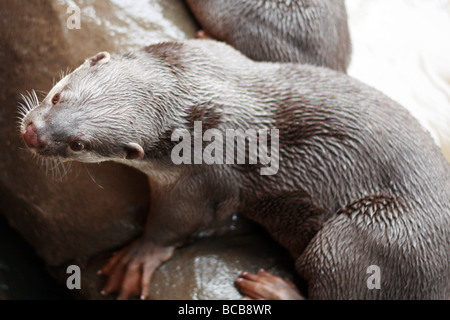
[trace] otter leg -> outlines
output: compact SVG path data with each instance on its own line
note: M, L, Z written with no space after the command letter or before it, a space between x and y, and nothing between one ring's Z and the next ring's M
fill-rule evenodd
M112 256L109 261L99 273L108 277L102 293L107 294L119 291L118 299L125 299L138 294L142 300L148 298L151 279L154 272L160 265L172 257L175 247L179 246L195 233L209 226L229 214L233 213L237 206L233 200L233 194L227 193L224 182L219 186L208 185L205 181L212 181L212 179L199 176L195 176L195 180L187 178L177 180L177 183L168 187L157 185L151 181L151 207L142 236Z
M316 204L306 191L298 191L292 192L271 192L262 197L255 198L256 200L246 202L245 211L246 216L263 225L273 238L288 250L293 258L296 260L308 244L321 228L326 219L329 215L329 211ZM303 298L297 288L290 281L271 274L261 269L255 274L244 272L240 276L235 282L237 288L245 295L247 299L269 299L271 300L286 299L290 300Z
M442 280L448 265L448 247L435 245L439 243L445 243L448 233L443 232L438 228L434 229L420 219L423 213L415 208L410 201L397 196L378 194L363 197L353 202L341 210L331 219L326 222L324 226L311 241L296 263L297 271L307 281L308 291L308 298L315 299L427 299L444 298L448 285L448 281Z
M438 280L446 263L444 250L431 254L435 249L427 250L426 244L445 242L441 232L430 232L424 226L417 223L416 213L406 200L401 197L379 194L365 196L351 203L324 222L322 226L304 249L295 257L297 271L307 283L309 299L399 299L437 296L436 292L445 292L445 282ZM294 297L280 280L264 274L246 274L239 279L236 284L243 293L254 299L278 299L284 296ZM299 207L297 202L293 202L294 212L281 204L282 213L288 213L288 217L293 217ZM283 225L272 224L271 235L282 243L283 238L276 235ZM302 232L288 234L295 239L302 236ZM433 256L433 258L423 259L424 254ZM302 216L305 212L297 211L297 216ZM433 288L428 292L420 288ZM301 226L306 222L299 222Z
M297 288L290 280L281 278L262 269L255 274L246 272L241 273L240 277L236 279L235 283L240 292L245 295L243 300L296 300L305 299Z

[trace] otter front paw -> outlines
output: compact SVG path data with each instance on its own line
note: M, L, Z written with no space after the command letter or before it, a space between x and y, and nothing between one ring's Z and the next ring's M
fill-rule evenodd
M292 282L287 279L283 279L277 276L267 272L261 269L255 274L244 272L240 274L240 277L236 279L235 283L240 292L244 294L243 300L299 300L303 298L296 286Z
M162 247L142 239L138 239L114 254L107 263L98 273L108 277L107 281L101 293L105 295L115 292L119 293L117 299L122 300L127 299L131 296L135 296L139 295L142 300L148 298L151 278L155 270L163 263L172 257L175 247Z

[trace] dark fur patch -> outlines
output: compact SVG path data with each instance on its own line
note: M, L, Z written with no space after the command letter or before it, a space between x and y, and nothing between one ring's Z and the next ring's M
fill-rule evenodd
M172 149L180 142L175 141L171 141L171 137L173 133L174 129L173 128L167 130L160 135L156 144L155 144L145 151L145 158L149 159L166 159L170 157Z
M217 128L221 122L221 115L219 110L219 106L211 104L205 104L201 105L195 105L190 108L189 114L187 118L188 124L188 130L194 130L194 121L202 121L202 133L209 129Z
M192 152L194 142L193 135L194 125L194 121L202 121L202 136L206 130L219 127L221 116L217 111L218 106L204 105L194 105L191 109L187 119L187 129L191 134ZM172 141L171 138L175 128L171 128L160 135L156 144L155 144L145 151L146 157L148 159L161 159L170 157L172 151L175 146L181 142L179 141ZM210 142L203 142L203 149L206 145Z
M278 102L277 110L274 115L275 123L275 127L279 130L280 140L280 148L303 145L314 138L333 138L342 141L346 140L348 137L342 124L342 121L338 121L335 115L323 108L314 106L309 106L303 102L295 103L291 99L287 98Z
M124 58L131 59L135 59L136 57L135 53L131 51L127 51L129 52L125 52L123 55Z
M373 220L388 222L393 219L397 219L399 215L407 208L406 202L403 198L394 196L379 194L369 195L354 201L342 209L338 210L337 214L344 214L350 217L361 217L363 216Z
M168 66L176 76L180 70L183 70L184 66L182 62L183 60L182 54L183 50L183 44L175 42L161 42L163 43L156 44L149 46L143 48L144 51L152 55L159 60L164 64Z

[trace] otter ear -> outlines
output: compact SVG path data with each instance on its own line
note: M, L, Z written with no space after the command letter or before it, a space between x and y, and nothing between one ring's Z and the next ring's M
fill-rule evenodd
M88 59L90 66L98 65L106 63L110 60L110 55L108 52L104 51L105 52L100 52L98 53L94 56Z
M126 159L132 160L135 159L141 159L143 158L145 154L143 149L139 144L135 143L128 143L125 147L125 155Z

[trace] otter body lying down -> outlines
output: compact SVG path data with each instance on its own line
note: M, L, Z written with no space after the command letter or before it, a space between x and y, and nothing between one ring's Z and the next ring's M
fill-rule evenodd
M298 272L308 282L308 298L364 299L369 298L395 299L408 298L449 298L449 273L450 167L429 136L406 110L379 92L341 73L318 67L289 64L254 62L227 45L210 40L192 40L183 42L168 42L121 54L99 53L56 84L45 99L25 114L21 126L21 132L30 150L40 156L87 162L116 161L135 167L147 174L151 185L152 203L143 235L111 258L101 272L109 277L103 292L120 291L120 299L136 294L147 296L152 273L162 263L170 258L174 249L192 234L237 211L264 226L273 238L288 249L295 261ZM196 156L196 146L205 154L209 144L202 141L196 145L195 129L200 125L201 135L227 150L226 139L220 142L220 134L249 132L266 133L271 162L249 163L257 149L245 151L245 163L238 165L239 151L218 163L207 163ZM236 284L249 297L273 298L285 291L283 298L300 297L294 289L267 289L268 277L263 272L255 275L244 273ZM185 149L177 155L192 162L174 163L183 131L192 135L192 151ZM367 279L371 266L377 266L381 272L380 289L368 288ZM264 286L266 295L259 294ZM262 134L256 138L262 144Z

